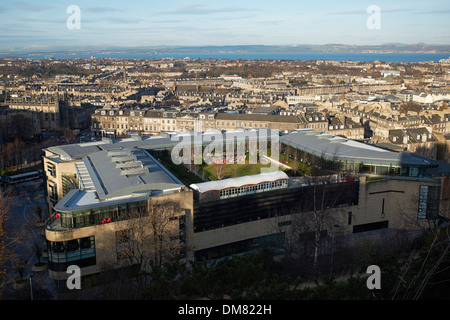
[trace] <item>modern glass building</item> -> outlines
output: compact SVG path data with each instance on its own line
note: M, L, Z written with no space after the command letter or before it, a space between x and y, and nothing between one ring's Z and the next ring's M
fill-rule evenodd
M427 177L421 177L430 163L429 159L408 153L388 151L371 145L309 130L298 130L279 137L280 151L300 161L332 171L354 173L359 179L338 180L323 184L312 181L304 185L297 176L291 179L283 172L278 171L243 177L195 184L187 187L157 161L158 156L152 156L148 151L155 150L173 151L174 146L184 147L180 139L172 139L166 136L118 141L105 141L93 144L51 147L44 159L47 177L47 191L63 181L61 177L76 176L78 187L55 197L52 214L46 226L50 275L56 279L67 277L66 270L69 265L81 266L82 275L99 273L101 263L110 262L120 265L129 254L132 241L127 224L132 211L144 211L154 199L164 205L175 201L180 203L181 212L171 223L179 234L175 241L185 241L186 259L214 258L255 249L274 243L278 245L292 235L299 215L307 216L316 207L333 210L343 233L351 234L372 230L402 227L397 213L400 206L413 218L425 219L434 216L439 207L440 181ZM383 179L369 179L365 173L384 175ZM212 141L202 135L202 146ZM233 138L229 143L239 142Z
M296 150L299 154L297 156L300 161L319 166L326 169L356 174L360 173L386 175L396 175L416 177L423 176L427 167L431 164L430 160L420 156L406 152L396 152L387 150L365 143L347 139L343 137L317 132L310 130L297 130L281 137L280 141L282 145L281 149L291 154ZM287 150L290 146L291 150Z
M132 212L145 212L151 199L162 197L170 197L186 191L185 186L146 151L138 148L116 148L110 145L110 148L84 156L81 163L75 164L79 188L69 191L54 207L54 212L47 222L46 231L47 246L50 272L57 278L64 274L69 265L78 265L85 274L98 272L98 264L108 259L108 252L117 252L118 242L116 233L124 228L125 224L119 224L133 218ZM188 196L192 198L191 192Z

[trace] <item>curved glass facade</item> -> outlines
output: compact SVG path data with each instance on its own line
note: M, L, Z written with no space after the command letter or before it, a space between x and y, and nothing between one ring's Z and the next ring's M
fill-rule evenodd
M94 236L87 237L65 241L56 242L47 240L48 259L49 263L49 269L55 271L66 271L68 266L72 265L76 265L81 268L94 265L96 264L95 241Z
M59 212L57 211L54 217L48 225L48 229L53 230L51 229L57 230L57 228L63 230L87 227L90 226L130 219L131 212L138 211L144 212L143 208L146 208L147 202L145 201L141 201L137 202L133 202L120 204L90 209L65 212Z

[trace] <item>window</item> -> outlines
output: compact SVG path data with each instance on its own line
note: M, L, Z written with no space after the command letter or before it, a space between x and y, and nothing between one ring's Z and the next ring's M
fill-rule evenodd
M133 257L134 252L133 247L133 243L131 230L127 229L129 230L121 230L116 232L117 254L117 259L123 259Z
M70 241L55 242L47 241L49 266L51 270L65 270L70 264L75 264L81 267L91 266L96 264L95 251L95 241L94 236L89 236L84 238L69 240Z
M56 168L54 164L50 163L48 163L47 166L47 172L48 172L50 176L55 177L56 177Z
M419 193L418 217L418 219L433 219L437 217L439 213L440 197L440 186L420 186Z
M418 216L419 219L424 219L426 218L427 204L428 190L428 186L420 186L419 197Z
M50 199L53 200L58 200L57 191L57 186L55 185L49 185L50 190L49 194L50 192Z

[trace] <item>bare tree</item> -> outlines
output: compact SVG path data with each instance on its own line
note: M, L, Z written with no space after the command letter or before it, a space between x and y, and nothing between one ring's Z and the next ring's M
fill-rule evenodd
M330 175L325 177L312 177L310 184L312 186L313 194L312 200L313 204L313 215L314 245L314 260L313 265L315 273L318 274L318 262L322 235L324 231L329 229L335 222L335 216L336 212L335 207L337 201L342 191L342 188L335 195L331 195L327 190L326 185L330 185Z
M1 297L5 282L4 280L6 275L6 268L5 264L8 259L8 251L6 245L6 232L4 228L6 224L7 217L11 206L10 198L3 194L3 192L0 188L0 281L0 297Z
M450 212L447 208L439 211L439 214L431 212L421 212L425 214L422 219L418 218L417 214L410 213L417 213L420 208L420 201L427 201L418 195L413 195L407 205L398 205L398 212L400 218L408 229L420 232L423 245L419 248L413 247L405 261L404 267L399 271L398 280L392 299L408 299L419 300L428 286L448 282L448 278L435 281L431 280L437 278L441 275L445 275L446 270L450 268L449 261L450 239L449 224Z
M168 202L161 204L149 204L148 210L149 214L149 221L151 226L151 230L153 234L153 248L152 250L154 263L161 266L164 261L178 255L183 246L182 244L183 240L179 238L184 236L180 234L179 225L180 213L181 211L179 203L173 202Z
M102 282L102 289L96 292L107 297L117 299L129 299L133 297L138 298L151 280L151 274L152 270L163 268L165 262L177 260L184 248L184 236L180 227L184 222L184 214L178 202L174 201L161 202L157 199L151 199L135 207L120 213L120 221L113 225L115 232L115 248L111 248L112 255L107 262L103 262L101 266Z
M150 200L145 206L141 206L129 212L126 218L125 226L118 230L116 234L117 242L123 244L118 257L129 259L130 265L137 264L143 269L147 268L149 263L161 266L165 260L175 256L182 250L182 242L180 238L179 219L182 219L180 206L177 202L155 203Z
M221 180L225 177L224 168L225 170L225 165L221 163L215 163L214 166L215 173L217 180Z
M0 189L0 281L0 297L7 283L14 282L17 275L18 274L20 278L24 277L21 273L22 268L15 264L17 260L18 254L15 252L18 247L26 242L26 227L24 223L22 223L15 225L10 218L12 207L16 200L12 188L8 187L5 193ZM27 245L25 249L30 249ZM23 260L20 255L20 260Z
M342 210L338 205L345 202L351 191L339 184L332 184L332 176L312 176L310 177L303 177L303 184L307 185L298 189L298 197L295 204L285 212L277 212L272 215L277 217L272 224L275 229L279 232L285 232L284 243L285 257L296 261L302 265L307 266L307 261L312 261L312 272L316 277L319 272L319 257L330 248L330 243L331 237L334 241L334 236L340 232L335 228L341 216ZM331 242L331 247L335 244Z

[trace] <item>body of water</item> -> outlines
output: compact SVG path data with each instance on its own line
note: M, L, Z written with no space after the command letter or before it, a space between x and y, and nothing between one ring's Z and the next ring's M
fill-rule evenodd
M16 55L18 57L37 59L44 59L48 58L61 59L73 59L77 58L84 59L88 59L92 57L99 59L105 58L124 59L157 59L168 58L181 59L185 58L198 59L223 59L266 60L323 60L346 61L360 61L365 62L372 61L395 62L393 63L406 62L416 62L431 61L438 62L442 59L446 59L450 57L450 53L330 53L318 52L298 53L260 52L262 53L252 52L216 52L208 53L186 52L180 53L168 53L148 54L120 53L64 54L38 54Z

